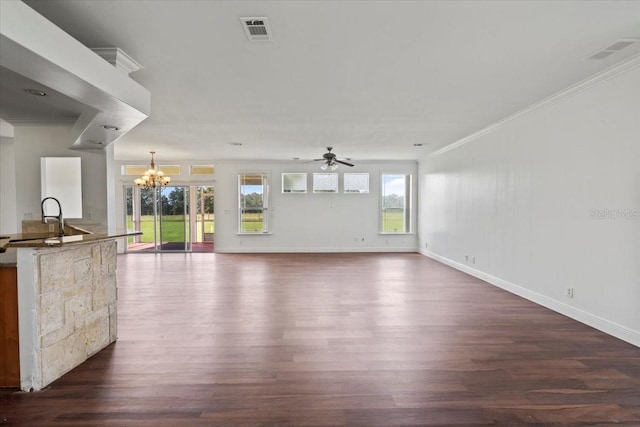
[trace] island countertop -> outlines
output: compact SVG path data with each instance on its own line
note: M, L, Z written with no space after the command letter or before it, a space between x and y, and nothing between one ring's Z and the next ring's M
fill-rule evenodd
M91 231L73 225L74 232L58 238L57 233L21 233L5 235L0 236L0 252L4 251L8 248L25 248L52 247L89 242L111 238L124 237L143 234L139 232L124 230L118 230L111 232L104 230L95 229Z

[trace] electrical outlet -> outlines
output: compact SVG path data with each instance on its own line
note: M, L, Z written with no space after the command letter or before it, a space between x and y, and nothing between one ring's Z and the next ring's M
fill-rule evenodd
M574 296L574 288L567 288L566 291L566 296L569 298L573 298Z

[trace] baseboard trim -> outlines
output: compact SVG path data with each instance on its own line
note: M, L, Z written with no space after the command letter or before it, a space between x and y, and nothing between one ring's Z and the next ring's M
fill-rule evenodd
M318 248L278 247L273 247L259 248L253 247L241 248L237 247L229 248L221 248L216 246L215 251L217 253L386 253L419 253L416 248L380 247L358 247L338 248L334 247Z
M571 318L631 344L640 348L640 332L631 329L572 306L494 276L460 263L427 250L419 250L421 254L493 285Z

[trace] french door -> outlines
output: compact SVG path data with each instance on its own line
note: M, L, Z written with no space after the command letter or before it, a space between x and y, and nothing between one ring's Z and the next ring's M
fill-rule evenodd
M125 188L127 229L141 231L142 235L129 237L127 251L148 252L183 252L191 250L189 207L190 197L189 198L190 186L175 186L156 188L142 188L130 186Z
M133 231L142 231L142 235L128 237L127 252L213 252L215 224L214 217L214 197L213 186L172 186L155 189L125 186L125 209L127 229Z
M214 190L212 186L173 186L154 189L142 188L135 186L125 186L125 210L127 229L133 231L142 231L142 235L128 237L127 252L214 252L215 217L214 212Z

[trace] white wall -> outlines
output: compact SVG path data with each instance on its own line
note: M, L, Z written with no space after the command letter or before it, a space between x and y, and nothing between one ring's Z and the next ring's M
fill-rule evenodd
M17 232L18 228L17 224L15 207L16 201L15 168L15 146L13 137L0 137L0 234L12 234Z
M417 234L399 235L379 235L380 173L411 173L414 179L413 230L417 230L415 221L417 188L415 180L417 172L417 163L413 161L405 162L360 162L353 168L339 168L341 194L281 194L281 173L286 172L307 172L310 186L313 172L322 172L317 163L265 161L208 161L204 160L177 162L156 157L156 164L178 164L182 166L182 175L178 177L172 176L172 185L214 185L216 222L215 248L216 252L292 252L417 251ZM271 173L271 188L270 211L271 218L270 235L238 235L238 174L245 172ZM342 176L343 172L368 172L370 176L370 194L342 194ZM116 190L116 201L118 208L118 228L124 227L123 192L124 185L132 185L133 177L123 177L120 173L120 166L124 164L147 164L148 160L115 161L117 181ZM190 177L188 173L190 164L215 164L215 177L207 179Z
M82 172L82 198L83 220L71 220L72 224L86 222L96 224L106 225L107 219L106 163L104 151L81 151L68 149L70 126L31 126L14 126L15 164L20 166L14 171L17 185L15 209L17 219L20 224L23 219L39 219L41 198L40 183L40 157L80 157Z
M626 67L621 74L613 73L600 76L589 83L547 102L472 138L466 143L422 160L419 166L420 183L419 230L420 249L426 254L640 346L640 67L637 60L633 67ZM574 298L566 297L567 288L574 288Z
M216 171L216 252L292 252L408 251L415 251L417 247L417 234L399 235L379 234L380 210L380 176L381 172L396 173L409 173L416 177L417 162L359 162L352 168L340 167L336 172L340 173L340 194L313 194L311 188L313 172L322 172L317 163L271 162L235 162L217 163ZM270 227L271 235L238 235L238 174L243 172L267 172L271 174ZM308 172L309 192L304 194L283 194L281 188L281 176L282 172ZM370 194L343 194L343 172L368 172L370 176ZM415 202L412 229L415 230ZM417 193L414 185L414 201Z

